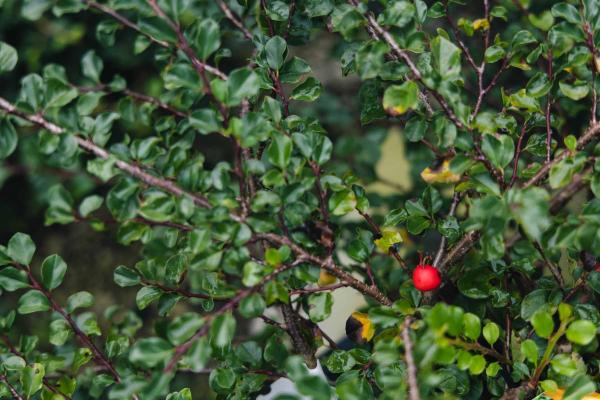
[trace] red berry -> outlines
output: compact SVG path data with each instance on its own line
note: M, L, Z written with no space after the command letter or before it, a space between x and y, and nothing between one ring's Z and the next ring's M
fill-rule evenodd
M422 265L420 264L414 269L412 277L413 283L415 288L421 291L430 291L435 289L439 287L441 283L441 277L438 269L431 265Z
M600 271L600 264L599 264L595 266L595 270L598 271Z

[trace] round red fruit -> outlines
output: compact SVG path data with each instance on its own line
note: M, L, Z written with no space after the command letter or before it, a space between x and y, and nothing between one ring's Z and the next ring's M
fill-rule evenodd
M424 264L426 265L419 265L414 269L412 277L415 288L421 291L430 291L436 289L440 286L441 282L441 277L438 269L431 265Z
M600 264L597 264L595 267L596 272L597 271L600 271Z

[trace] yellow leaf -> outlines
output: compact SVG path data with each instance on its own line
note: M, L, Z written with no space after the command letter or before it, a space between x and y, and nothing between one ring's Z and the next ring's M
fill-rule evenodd
M373 241L380 252L387 254L390 247L397 243L402 243L403 240L402 235L398 230L392 229L384 229L382 232L382 237Z
M549 397L553 400L563 400L564 394L564 389L559 389L553 392L545 392L544 394ZM590 393L585 395L580 399L583 400L599 400L600 398L600 394L596 393Z
M431 169L430 167L425 168L421 173L421 176L424 181L428 183L454 183L460 181L460 175L454 174L450 169L450 160L444 160L440 166L435 169Z
M359 321L362 326L360 333L361 338L368 342L373 338L375 331L372 323L368 315L360 312L353 312L351 317L358 321Z
M481 18L483 19L477 19L473 21L472 26L474 30L484 30L484 31L489 29L490 25L489 21L487 19Z
M336 277L325 270L321 268L320 273L320 275L318 280L318 284L320 287L329 285L334 283L337 279Z

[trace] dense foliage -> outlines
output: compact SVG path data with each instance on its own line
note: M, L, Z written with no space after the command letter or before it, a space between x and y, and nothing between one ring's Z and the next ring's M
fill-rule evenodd
M140 251L136 265L114 265L114 291L135 289L136 310L117 303L103 310L94 309L93 281L76 293L60 293L68 267L60 255L40 254L28 233L15 233L0 249L2 299L18 298L13 307L3 305L0 320L0 397L22 399L249 399L267 392L271 382L287 376L302 395L312 399L428 399L531 398L544 391L572 400L597 390L599 380L600 272L595 270L600 254L600 186L596 87L600 70L600 3L596 0L569 1L279 0L0 0L2 23L20 24L0 40L0 74L5 83L0 103L0 158L16 163L34 163L67 173L86 171L93 180L37 188L46 205L45 225L86 223L94 232ZM355 100L360 103L359 134L327 133L348 113L296 50L326 51L317 44L325 37L333 41L331 52L349 85L361 84ZM400 125L414 184L385 196L369 190L387 127ZM346 319L355 346L342 351L317 324L331 315L334 290L351 286L369 305ZM48 35L70 32L57 46L75 49L81 63L45 63L44 52L22 38L38 28ZM121 56L151 64L148 75L122 77L113 71ZM41 320L48 330L21 331L19 320ZM95 33L93 48L78 45L83 27ZM212 393L185 388L206 376ZM329 379L309 374L319 360Z

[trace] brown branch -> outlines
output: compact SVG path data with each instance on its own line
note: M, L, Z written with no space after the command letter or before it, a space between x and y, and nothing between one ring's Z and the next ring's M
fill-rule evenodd
M412 74L414 79L420 82L428 93L432 95L440 105L448 118L460 129L467 129L463 123L458 118L445 99L436 91L426 86L424 83L420 72L406 51L402 49L388 31L382 28L372 13L367 12L363 15L366 17L369 27L390 46L394 54L405 62ZM356 8L360 12L358 0L347 0L349 4Z
M546 265L551 272L555 279L559 285L559 286L563 291L565 285L564 280L558 267L548 259L542 247L539 242L533 240L533 245L542 257Z
M522 149L522 142L523 142L527 127L527 122L525 121L522 126L521 130L516 149L515 150L513 166L513 171L511 179L509 184L509 188L513 186L516 180L518 172L518 161L519 161Z
M151 104L168 112L180 118L187 118L190 114L187 112L182 111L175 108L157 98L127 89L115 91L111 89L109 85L101 84L100 85L88 87L89 86L83 86L71 85L81 93L96 92L101 92L107 94L113 94L122 93L140 102Z
M564 151L556 156L555 156L553 160L544 164L537 173L524 184L522 188L527 188L535 185L543 179L553 166L557 164L568 156L571 155L571 151ZM600 124L592 124L577 141L577 150L581 150L594 139L600 134Z
M550 162L551 158L551 142L552 138L551 119L551 110L552 98L549 90L547 97L547 101L545 113L546 133L546 163ZM547 63L548 65L547 70L547 74L548 78L552 83L552 74L553 76L552 65L553 59L552 54L552 50L553 49L549 48L547 54ZM595 123L595 121L592 122Z
M288 238L272 233L256 233L256 238L260 240L264 240L281 245L286 245L301 259L312 263L326 270L331 274L363 294L371 297L383 305L392 306L392 301L377 288L366 284L358 280L335 264L331 257L323 259L311 254Z
M299 264L304 260L298 259L293 263L283 265L273 272L263 278L261 282L254 286L240 292L228 302L216 311L204 317L204 323L202 327L196 331L194 335L186 341L175 348L174 354L164 370L165 374L171 372L180 358L188 351L195 341L206 335L209 331L212 322L216 317L224 314L229 311L232 311L238 305L240 301L261 289L266 283L276 278L279 274L292 268Z
M5 375L0 375L0 381L3 381L8 388L11 393L14 399L19 400L24 400L24 399L16 390L8 380L7 376Z
M240 30L241 30L245 38L251 40L253 35L246 29L242 23L238 18L223 0L217 0L217 4L229 20Z
M138 166L119 159L115 159L114 164L117 168L147 184L164 190L178 197L187 197L191 199L195 205L204 208L210 208L211 205L207 198L201 195L192 193L185 190L173 182L167 180L150 174ZM56 135L67 134L66 130L59 126L47 120L42 116L38 114L28 114L19 110L12 104L0 96L0 109L8 114L16 116L43 128ZM103 148L95 144L90 140L74 134L75 140L79 147L102 159L114 159L113 155Z
M22 358L25 360L25 356L19 351L14 347L7 335L2 335L0 338L4 343L12 354ZM67 400L71 400L71 397L66 394L61 392L55 387L49 381L45 375L43 381L44 386L50 391L63 397Z
M504 364L511 364L511 361L503 355L494 349L485 347L480 344L476 342L466 342L462 340L458 339L447 339L450 344L461 347L467 350L470 350L478 352L484 355L489 356Z
M446 237L442 235L438 249L435 257L433 263L433 265L437 267L443 256L446 244ZM452 201L450 209L448 215L450 217L454 216L457 207L460 202L461 198L461 194L455 191Z
M120 376L106 355L105 356L88 335L80 329L69 313L64 310L54 299L50 292L45 289L37 280L33 275L29 267L18 264L14 264L19 268L26 272L32 289L36 290L42 294L48 301L52 309L63 317L78 338L85 346L89 348L93 355L93 357L96 361L107 369L114 378L117 383L121 381L121 377Z
M346 283L336 283L338 284L334 284L320 287L310 288L306 288L294 289L289 292L290 295L300 295L311 294L326 291L333 291L340 288L348 287L349 285Z
M104 5L91 0L84 0L89 6L98 10L110 16L125 26L148 38L152 42L162 47L167 48L172 47L169 43L155 38L149 34L141 30L139 26L114 10ZM221 79L226 80L227 76L217 68L210 66L197 60L205 70Z
M412 342L410 338L410 325L413 319L409 316L407 316L403 324L402 333L402 338L404 346L405 359L407 366L408 386L409 390L408 396L409 400L420 400L419 390L417 376L417 371L414 360L412 352Z

